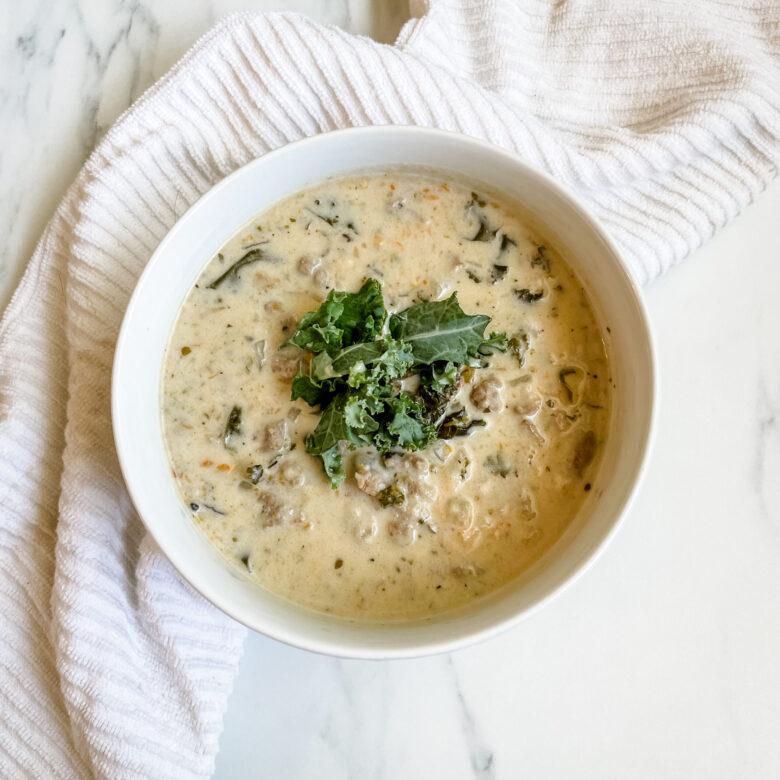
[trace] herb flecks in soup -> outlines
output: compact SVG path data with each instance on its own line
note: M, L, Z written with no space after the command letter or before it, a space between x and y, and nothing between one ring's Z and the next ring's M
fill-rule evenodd
M186 299L171 336L163 385L163 422L176 484L194 519L224 555L266 590L315 609L363 619L393 619L429 616L467 603L511 581L548 551L577 514L592 487L608 427L611 379L600 328L581 284L562 259L535 236L513 203L475 193L454 182L408 172L333 180L282 201L260 215L211 261ZM460 352L423 348L424 318L434 321L460 320L468 341Z

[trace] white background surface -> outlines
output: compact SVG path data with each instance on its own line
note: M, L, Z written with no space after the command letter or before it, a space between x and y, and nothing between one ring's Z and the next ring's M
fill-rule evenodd
M348 662L314 656L250 635L227 715L217 765L217 777L322 778L774 778L780 776L780 230L780 181L708 245L646 291L660 358L661 404L656 444L646 479L634 507L612 544L586 575L540 613L498 639L451 656L392 663ZM124 3L105 0L0 0L0 305L4 305L46 221L88 153L116 116L166 69L223 13L240 9L291 8L390 42L405 18L405 3L351 0L298 0L291 2L152 0Z

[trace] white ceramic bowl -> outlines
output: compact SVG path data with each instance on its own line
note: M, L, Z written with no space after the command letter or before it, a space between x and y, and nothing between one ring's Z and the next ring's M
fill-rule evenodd
M464 136L416 127L372 127L328 133L285 146L241 168L209 191L179 220L157 249L140 279L128 307L118 341L114 363L112 409L115 440L124 477L137 510L153 537L180 573L211 602L252 629L301 648L348 657L397 658L450 650L492 635L518 622L573 579L604 545L627 510L643 469L653 427L656 387L652 341L642 301L611 240L585 207L553 180L506 151ZM609 435L594 492L561 540L537 564L505 588L462 609L428 620L406 623L372 623L351 621L309 611L266 592L228 565L197 528L176 493L163 440L160 413L160 380L167 341L183 299L207 262L242 225L275 202L324 179L366 169L417 165L452 174L506 194L527 207L541 227L540 235L562 251L584 283L603 323L610 325L608 344L616 387Z

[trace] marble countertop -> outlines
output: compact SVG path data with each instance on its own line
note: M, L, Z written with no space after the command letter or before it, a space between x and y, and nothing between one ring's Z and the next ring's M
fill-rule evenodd
M586 575L536 615L497 639L452 655L400 662L354 662L314 656L251 634L229 706L217 764L217 778L374 778L767 778L780 776L780 232L780 181L704 248L645 292L657 339L661 378L660 420L650 468L634 507L611 545ZM5 239L0 250L0 308L5 304L44 225L96 141L124 108L179 58L217 18L233 10L287 8L390 42L407 16L404 0L136 0L124 4L93 0L30 0L5 4L0 32L0 229Z

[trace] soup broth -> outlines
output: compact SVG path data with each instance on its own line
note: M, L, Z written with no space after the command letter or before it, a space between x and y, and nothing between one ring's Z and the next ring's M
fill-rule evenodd
M513 202L425 172L401 171L332 180L284 199L255 218L209 262L183 304L170 339L162 388L163 425L176 485L195 522L231 563L266 590L315 610L368 620L421 618L461 606L504 585L537 561L561 536L596 483L598 459L608 432L611 380L602 331L582 285L561 256L535 233ZM462 370L450 406L473 425L416 452L341 447L346 480L334 490L319 460L306 452L306 443L322 412L300 399L291 402L291 381L312 356L285 346L303 315L317 308L331 289L356 292L368 278L379 280L388 312L399 312L419 301L443 300L455 293L464 313L489 315L489 330L507 333L510 348L485 357L480 367ZM415 394L415 376L403 379L404 389Z

